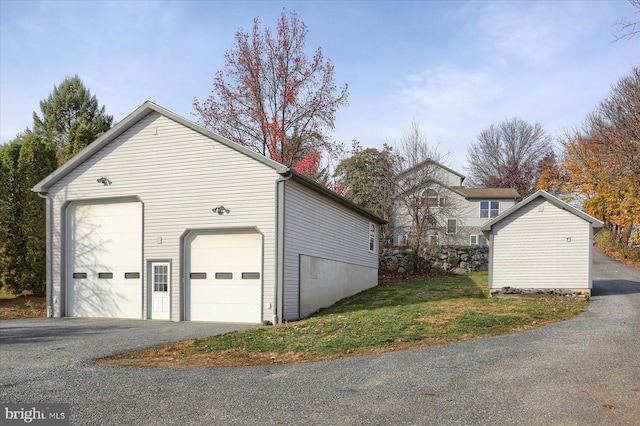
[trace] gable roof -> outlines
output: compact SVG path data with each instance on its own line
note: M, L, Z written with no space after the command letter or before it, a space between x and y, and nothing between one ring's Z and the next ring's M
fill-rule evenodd
M210 131L150 101L146 101L138 108L113 127L98 138L86 147L75 156L33 187L32 191L42 193L46 193L49 188L72 171L81 164L149 114L156 112L173 120L199 133L252 158L272 168L279 173L284 173L288 171L287 167Z
M512 199L521 197L520 196L516 189L510 188L468 188L461 186L453 186L452 188L459 192L467 198L503 198Z
M541 197L552 204L561 209L565 210L590 223L594 229L599 229L603 227L603 222L577 209L569 204L550 194L543 190L538 190L538 191L525 199L521 202L510 208L497 217L485 223L480 229L484 232L490 232L493 226L524 207L533 201Z
M86 147L71 159L57 169L33 187L31 191L46 195L50 187L60 180L130 128L151 113L156 112L188 128L274 169L279 174L286 177L290 176L294 180L330 199L335 201L363 215L369 219L379 224L385 224L385 220L322 185L295 172L288 167L208 130L201 126L174 113L150 101L146 101L134 111Z
M424 161L399 173L396 178L399 178L408 174L418 169L423 167L428 164L432 164L447 171L460 177L462 182L465 178L465 176L458 172L431 159L428 159Z

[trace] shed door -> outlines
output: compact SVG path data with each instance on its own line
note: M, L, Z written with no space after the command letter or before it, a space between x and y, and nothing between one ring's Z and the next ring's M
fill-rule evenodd
M112 202L110 203L78 204L70 207L67 217L67 284L66 288L67 316L127 318L142 318L142 205L138 202Z
M193 234L187 238L186 289L186 320L197 321L237 322L254 323L261 323L262 277L262 236L255 232L230 232L228 233L211 233Z

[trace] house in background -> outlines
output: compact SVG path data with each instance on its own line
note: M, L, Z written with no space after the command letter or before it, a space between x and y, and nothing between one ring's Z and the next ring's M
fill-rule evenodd
M422 208L428 208L433 218L433 222L426 233L422 233L426 243L434 245L486 245L486 240L481 230L483 224L516 204L520 196L514 188L468 188L463 186L464 175L432 160L428 160L400 174L398 180L413 174L425 173L418 178L420 195L418 199L424 203ZM406 204L400 196L396 204L394 245L403 245L410 239L415 237L414 222Z
M217 135L148 101L32 189L47 199L47 305L49 317L72 316L259 323L263 321L279 322L304 317L338 300L377 285L378 259L378 226L385 221L335 193L280 164Z
M591 272L593 235L602 228L603 223L542 190L535 193L502 214L483 225L482 230L490 242L489 272L489 288L493 291L506 287L522 289L566 289L589 294L592 287L592 276Z

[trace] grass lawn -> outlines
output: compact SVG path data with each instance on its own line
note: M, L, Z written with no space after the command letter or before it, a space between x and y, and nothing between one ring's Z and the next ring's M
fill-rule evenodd
M587 302L583 298L555 297L488 298L488 274L484 272L438 278L383 281L376 287L339 302L331 307L320 311L307 319L284 324L229 333L124 355L98 361L102 364L137 367L176 368L211 367L305 362L384 352L431 345L444 344L520 331L572 318L586 310Z

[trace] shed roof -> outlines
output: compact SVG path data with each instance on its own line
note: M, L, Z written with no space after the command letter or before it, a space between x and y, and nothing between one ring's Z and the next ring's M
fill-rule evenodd
M292 180L296 181L322 195L358 212L378 224L386 223L385 220L322 185L295 172L288 167L221 136L150 101L146 101L134 111L60 167L33 187L32 191L37 193L46 194L51 187L96 153L145 117L151 113L156 112L181 124L188 128L272 168L279 174L283 176L291 176Z
M454 186L452 188L463 194L467 198L498 198L513 199L521 197L520 196L516 189L510 188L468 188L461 186Z
M561 209L565 210L590 223L594 229L598 229L602 228L604 224L599 220L576 208L543 190L539 190L519 203L510 208L497 217L485 223L480 229L484 232L490 232L492 227L503 220L535 200L541 197Z

